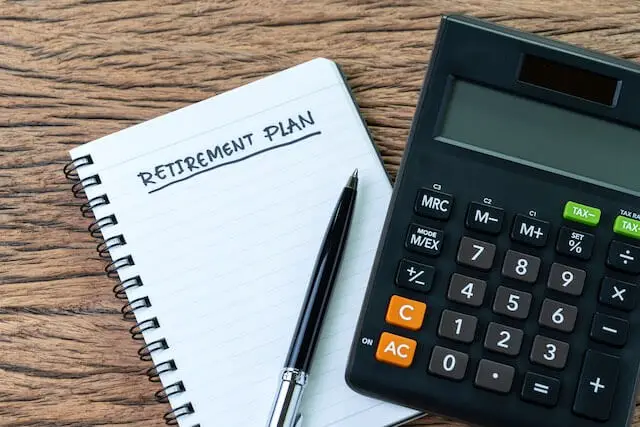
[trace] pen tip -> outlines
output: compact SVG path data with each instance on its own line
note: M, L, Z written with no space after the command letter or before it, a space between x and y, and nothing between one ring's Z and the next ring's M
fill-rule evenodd
M350 177L347 184L347 187L354 189L357 187L358 181L358 169L355 169L353 173Z

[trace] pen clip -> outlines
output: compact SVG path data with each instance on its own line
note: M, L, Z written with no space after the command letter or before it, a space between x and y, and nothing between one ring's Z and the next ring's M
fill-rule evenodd
M294 423L294 427L302 427L302 423L303 415L300 413L299 412L296 416Z

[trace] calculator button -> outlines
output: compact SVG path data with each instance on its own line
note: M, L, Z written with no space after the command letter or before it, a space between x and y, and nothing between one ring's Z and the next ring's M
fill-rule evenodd
M635 308L637 299L638 287L634 284L614 279L609 277L605 277L602 282L599 298L599 301L604 304L609 306L627 311L629 311Z
M625 345L627 341L629 325L628 321L617 317L607 315L600 313L596 313L593 318L590 334L590 338L596 341L614 346L621 347Z
M586 277L586 272L583 270L571 267L557 263L553 263L550 272L547 284L548 288L564 293L576 296L582 295L582 293Z
M529 283L533 283L537 280L541 263L540 258L511 250L508 250L505 257L501 275L514 279L523 281Z
M378 361L405 368L411 366L417 345L417 341L393 334L384 331L381 335L375 356Z
M469 357L467 354L457 351L438 346L435 346L432 352L428 368L428 370L431 374L455 380L461 380L465 375Z
M587 233L566 227L562 227L559 232L556 247L557 252L564 255L581 259L586 260L590 259L591 257L595 241L595 237L593 234Z
M479 362L475 380L475 385L482 388L501 393L508 393L511 389L516 370L513 367L488 360L483 359Z
M573 407L573 411L579 415L589 418L601 421L605 421L609 419L610 413L619 373L619 358L614 356L603 353L593 350L587 350L584 360L577 391Z
M520 242L537 247L541 247L546 244L550 228L550 222L544 221L520 214L515 217L511 233L511 239Z
M539 320L540 325L565 332L569 332L573 331L578 311L576 307L549 299L544 299L540 313Z
M421 302L405 298L397 295L393 295L390 301L385 319L387 323L404 328L412 330L417 330L421 328L426 311L426 304Z
M526 372L521 393L521 398L526 401L550 407L557 405L560 387L561 383L558 379L531 372Z
M431 288L435 272L434 267L404 259L400 262L396 277L396 284L401 287L427 293Z
M485 348L491 351L506 354L512 356L519 354L521 347L524 334L522 330L492 322L488 325L484 343Z
M454 273L451 278L448 290L447 297L449 300L476 307L481 306L484 300L487 285L486 281Z
M618 216L615 221L613 229L615 233L631 238L636 239L640 239L640 221L626 217L622 216Z
M608 266L614 269L633 274L640 274L640 247L613 240L610 245L607 257L607 266Z
M496 251L496 246L493 244L471 238L465 236L461 239L457 255L457 262L462 265L476 268L482 270L488 270L492 267Z
M563 218L567 220L577 222L591 226L597 226L600 220L601 215L601 211L600 209L580 204L575 202L570 201L566 203L563 213Z
M531 362L541 365L557 369L563 369L566 365L567 360L570 347L568 343L545 337L540 335L536 335L531 349L530 358Z
M449 218L453 204L453 196L449 194L427 189L420 189L418 192L414 208L417 214L435 219L446 220Z
M529 312L532 299L532 295L528 293L508 288L500 285L497 290L493 305L493 312L518 319L524 319L528 317Z
M429 227L425 227L417 224L411 224L409 228L405 244L406 248L410 250L428 255L435 256L439 255L441 251L444 234L441 230L434 229Z
M504 219L504 211L503 209L474 202L470 203L467 213L465 224L467 228L491 234L499 234L501 230Z
M438 336L465 343L471 343L474 339L478 320L476 317L465 314L459 313L449 310L443 310L438 330Z

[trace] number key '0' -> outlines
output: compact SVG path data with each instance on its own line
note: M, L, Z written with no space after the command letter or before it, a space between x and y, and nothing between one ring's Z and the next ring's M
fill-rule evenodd
M454 380L461 380L465 375L469 357L467 354L457 351L438 346L435 346L430 359L428 370L431 374Z
M411 366L417 345L417 341L393 334L384 331L381 335L375 356L378 361L405 368Z

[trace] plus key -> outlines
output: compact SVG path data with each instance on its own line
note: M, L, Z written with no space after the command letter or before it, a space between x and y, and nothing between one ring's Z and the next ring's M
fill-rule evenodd
M615 390L617 383L619 372L619 358L614 356L603 353L593 350L587 350L585 357L573 406L573 411L579 415L588 418L601 421L605 421L609 419Z

